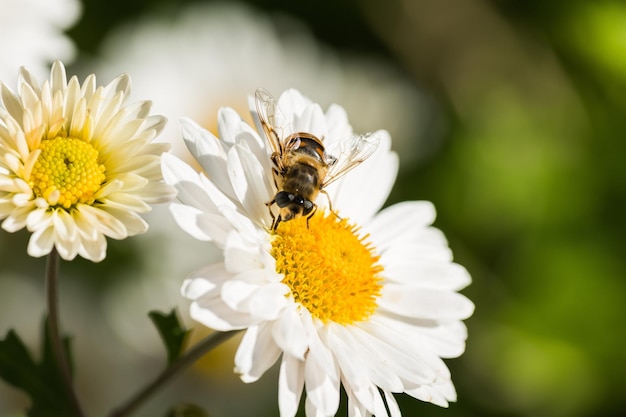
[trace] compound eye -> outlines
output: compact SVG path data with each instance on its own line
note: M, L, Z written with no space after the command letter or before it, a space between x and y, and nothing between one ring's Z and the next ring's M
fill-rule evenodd
M277 193L275 197L275 201L279 208L283 208L292 203L295 198L295 194L289 193L285 191L280 191L282 192Z
M304 200L302 205L303 205L304 210L303 211L304 214L306 214L310 213L314 206L314 204L309 200Z

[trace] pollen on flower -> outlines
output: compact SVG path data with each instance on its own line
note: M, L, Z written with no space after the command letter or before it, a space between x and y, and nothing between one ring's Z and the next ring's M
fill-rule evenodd
M381 295L382 281L380 274L384 268L378 263L379 258L374 252L372 245L366 242L367 236L359 236L357 227L352 225L345 219L340 219L333 214L326 216L318 211L308 222L304 217L281 223L275 232L272 242L272 254L276 261L277 272L284 274L283 282L291 288L291 294L296 302L307 308L312 315L325 323L331 322L346 325L366 320L375 311L377 304L377 297Z
M58 137L42 141L40 147L41 152L32 169L29 183L36 197L43 197L51 205L67 209L79 203L90 204L94 203L94 196L106 178L104 165L98 163L99 152L90 144L80 139L63 137Z

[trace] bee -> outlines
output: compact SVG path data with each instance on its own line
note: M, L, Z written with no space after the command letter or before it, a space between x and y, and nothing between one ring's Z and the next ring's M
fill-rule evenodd
M265 90L260 88L255 91L255 104L260 123L271 148L272 175L277 192L273 199L266 203L272 218L272 230L277 230L278 224L307 215L307 223L317 210L316 200L320 192L326 194L331 212L332 208L330 198L325 188L364 161L375 152L379 142L378 136L374 134L357 135L337 143L327 151L322 139L308 132L291 133L285 137L281 137L282 129L277 128L275 115L277 110L275 98ZM278 208L278 215L274 214L271 207L275 204Z

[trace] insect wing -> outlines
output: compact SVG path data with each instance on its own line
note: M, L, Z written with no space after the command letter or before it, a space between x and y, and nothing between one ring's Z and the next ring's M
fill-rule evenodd
M376 150L380 141L380 137L374 133L354 136L350 139L338 142L326 148L325 159L328 166L328 172L322 187L324 187L336 180L357 166L371 156Z
M262 88L258 88L255 93L255 100L256 110L260 120L263 129L274 154L283 155L283 146L280 138L275 129L275 122L276 102L273 96L268 92Z

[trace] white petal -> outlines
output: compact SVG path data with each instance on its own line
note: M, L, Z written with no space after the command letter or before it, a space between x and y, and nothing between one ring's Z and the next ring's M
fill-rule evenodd
M218 294L217 290L224 282L233 277L232 275L225 270L223 263L216 263L205 267L200 270L194 272L191 277L185 280L181 288L181 294L186 298L192 300L196 300L204 296L214 296Z
M29 240L28 247L27 251L30 256L36 257L40 257L49 254L54 244L54 231L52 227L46 227L34 231Z
M83 204L79 204L78 208L81 212L82 217L85 219L85 224L89 224L93 228L99 230L106 235L116 239L123 239L128 236L128 231L125 225L117 218L103 209L107 207L100 208ZM127 213L123 213L117 212L116 214L122 215Z
M349 218L351 222L361 225L366 224L380 209L388 197L396 177L398 168L398 158L396 154L390 151L390 138L386 132L381 134L381 140L377 150L374 154L335 183L328 187L328 191L331 198L333 209L339 211L340 216Z
M357 391L367 386L371 383L371 378L367 368L365 358L362 351L355 347L355 343L349 343L355 339L344 337L347 335L339 330L336 335L334 331L329 331L328 341L338 365L344 380L348 381L351 388ZM335 326L338 328L344 328L341 326Z
M258 269L259 270L264 269L263 257L261 255L260 250L262 249L258 242L253 242L245 239L243 235L235 232L231 232L227 239L226 247L224 251L224 260L227 270L233 273L245 272L245 271Z
M295 416L298 410L301 396L304 385L304 362L297 359L287 354L283 354L279 374L278 387L279 385L278 400L279 408L281 417L291 417Z
M258 319L265 320L273 320L277 319L282 311L289 301L286 296L290 291L288 286L282 283L278 282L264 285L256 290L250 299L248 307L251 315Z
M390 417L401 417L401 411L396 400L393 395L390 391L384 390L383 392L384 394L386 403L389 410L389 413Z
M305 383L307 396L307 400L311 402L321 415L328 416L334 415L338 409L340 396L339 395L339 379L332 378L332 375L328 375L316 360L314 356L310 355L307 359L305 365Z
M338 141L345 140L353 135L353 131L351 126L349 123L347 114L344 108L336 104L329 105L329 107L325 115L327 128L327 136L324 140L324 145L327 147Z
M297 310L298 306L294 303L292 303L284 309L280 318L274 324L272 328L272 333L275 343L285 352L291 357L294 357L300 360L304 360L304 356L308 348L307 338L307 334Z
M366 230L369 232L376 247L381 250L402 240L408 233L412 236L418 233L433 222L435 217L435 210L433 204L427 201L408 201L393 205L384 209L366 226Z
M295 132L306 132L312 134L318 138L322 139L327 135L326 120L323 112L321 108L318 104L314 103L306 107L304 111L298 118L294 126L293 127Z
M472 315L474 308L473 303L463 295L450 291L445 291L429 289L415 289L405 285L387 284L382 288L382 297L378 300L379 306L391 312L405 316L425 319L446 320L451 320L466 319Z
M235 195L227 175L226 160L226 149L223 142L189 118L184 118L180 120L183 138L190 152L194 155L209 177L221 191L232 198Z
M338 362L344 379L349 381L350 385L355 392L367 391L372 382L381 387L392 390L398 391L402 391L403 387L402 381L398 375L394 373L392 368L388 366L386 357L379 353L375 356L370 354L367 350L355 348L355 346L359 346L360 342L352 336L352 329L341 326L334 326L334 331L329 332L329 342L333 347L333 351ZM366 403L369 408L373 408L373 400ZM358 396L363 399L363 394Z
M355 327L351 333L363 350L373 362L370 366L379 375L384 376L388 371L382 369L382 365L388 367L391 371L404 380L411 381L417 383L430 383L434 381L436 376L429 364L420 357L414 354L416 347L402 346L392 337L394 333L381 331L375 332L370 330L370 324L366 322L360 325L364 328ZM393 379L389 379L389 386L383 385L383 388L390 389L394 384Z
M80 245L80 241L78 237L78 231L75 223L70 214L63 210L55 210L53 214L53 225L56 237L56 243L55 245L59 254L63 259L68 260L74 259L78 252Z
M180 228L196 239L203 241L210 241L215 240L218 245L222 246L228 234L232 229L230 225L224 217L216 214L204 212L194 207L182 204L172 203L169 208L175 221Z
M240 115L233 109L228 107L218 109L218 132L220 139L231 145L235 143L235 139L237 135L241 130L243 121Z
M84 258L92 261L93 262L99 262L103 260L106 255L107 243L105 236L100 233L96 233L95 239L85 239L84 236L81 240L81 244L78 250L78 254Z
M270 177L261 164L256 158L249 148L241 145L236 145L228 152L228 161L227 165L228 173L236 195L247 215L252 219L265 220L269 225L270 219L269 212L266 205L272 198L271 192Z
M241 311L250 312L248 308L249 298L255 291L259 289L259 285L251 283L238 279L233 279L224 283L221 289L221 297L228 306L234 310Z
M385 269L383 274L390 281L406 284L414 287L443 290L459 290L467 286L471 281L469 274L465 268L455 263L443 262L432 262L416 260L409 258L410 254L406 254L401 260L397 259L395 262L385 259Z
M166 182L175 186L178 192L177 199L185 204L192 206L203 211L218 213L217 207L220 205L232 205L229 199L201 174L197 172L187 164L181 160L169 154L164 154L162 158L162 165L163 175Z
M249 326L253 323L253 318L248 314L235 311L228 306L217 296L215 297L203 297L191 303L190 308L190 316L195 320L214 330L222 331L226 331L239 329L243 329Z
M441 244L418 243L406 240L397 239L394 243L382 248L377 246L378 253L382 256L381 262L386 266L390 266L396 264L401 264L412 261L430 261L448 263L453 260L452 251L446 246L444 238ZM429 228L427 229L422 229L423 233L429 231L438 229Z
M281 351L273 341L271 334L270 324L266 323L249 327L244 336L235 355L235 372L240 373L243 381L247 383L256 381L262 376L264 372L272 366L280 356Z

